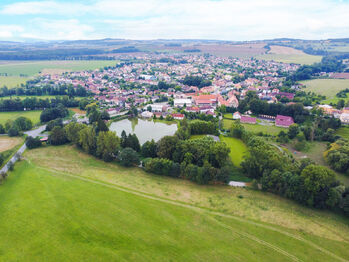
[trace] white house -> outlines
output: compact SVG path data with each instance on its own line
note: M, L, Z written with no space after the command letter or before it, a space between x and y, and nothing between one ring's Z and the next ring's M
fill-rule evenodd
M233 112L233 119L236 120L241 119L241 114L239 112L235 112L234 114Z
M153 117L153 113L148 111L145 111L141 113L141 116L144 118L152 118Z
M185 104L187 107L191 107L192 106L192 102L191 99L174 99L174 107L184 107Z

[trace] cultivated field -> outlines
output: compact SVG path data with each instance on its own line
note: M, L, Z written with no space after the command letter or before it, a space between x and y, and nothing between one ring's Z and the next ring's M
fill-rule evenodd
M41 111L39 110L35 110L33 111L24 111L6 112L0 112L0 124L5 124L8 119L12 119L13 120L21 116L23 116L28 118L33 122L31 123L36 124L40 122L40 117Z
M320 56L309 55L305 53L304 52L290 47L278 46L270 46L270 50L268 53L261 55L257 57L258 59L267 60L271 60L279 62L287 63L304 64L312 64L321 61L322 57Z
M301 81L302 84L306 85L305 91L309 91L318 94L326 96L327 99L322 102L325 103L336 103L340 98L336 97L336 94L340 91L349 88L349 79L312 79L314 80ZM349 98L346 99L349 100Z
M199 186L183 180L147 174L138 168L126 169L113 164L107 164L68 146L42 148L26 152L24 156L26 160L18 163L5 184L0 187L0 260L7 261L42 261L46 260L55 261L69 260L74 261L118 260L155 261L179 260L192 261L212 260L223 261L241 260L247 261L343 261L349 256L348 219L329 212L309 209L274 195L241 188L233 188L226 186Z
M62 69L65 72L73 71L92 70L104 67L105 66L115 66L118 61L112 60L92 60L88 61L84 60L76 61L64 60L66 61L56 60L50 61L21 61L11 62L0 64L0 74L6 73L10 76L17 76L22 75L29 76L33 76L45 70L52 70L49 72L54 72L55 69L57 73L62 73Z
M0 153L4 152L5 151L9 150L15 147L23 142L23 138L19 137L12 137L4 136L0 136Z

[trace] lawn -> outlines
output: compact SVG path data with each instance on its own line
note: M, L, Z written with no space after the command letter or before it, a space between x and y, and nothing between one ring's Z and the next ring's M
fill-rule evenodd
M71 71L93 70L107 66L115 66L117 62L116 60L82 60L78 61L68 60L65 61L61 60L54 60L50 61L23 61L9 62L4 64L0 64L0 75L5 73L9 76L18 76L23 75L27 77L33 76L43 71L47 73L59 73Z
M323 103L331 103L329 102L335 103L340 99L336 97L336 94L340 91L349 88L349 79L312 79L314 80L301 81L300 83L306 85L305 91L309 91L318 94L326 96L327 100L323 101Z
M247 146L239 139L231 137L226 137L222 135L220 135L220 140L225 143L227 144L227 145L230 149L231 150L229 154L234 165L239 167L241 163L243 160L244 154L245 156L248 151Z
M269 125L251 124L241 124L244 126L245 130L255 133L262 132L265 134L276 135L282 130L287 131L287 129L285 128L278 127L274 125ZM231 126L234 120L228 119L223 119L223 125L224 129L229 129Z
M36 124L40 122L40 117L41 111L39 110L34 110L32 111L23 111L5 112L0 112L0 124L5 124L8 119L12 119L13 120L21 116L23 116L28 118L33 122L31 123Z
M125 169L111 163L105 163L84 154L69 146L43 148L25 153L26 160L18 163L6 182L0 188L0 261L118 261L123 260L146 261L230 261L234 260L253 261L287 261L291 260L314 261L340 261L349 256L348 229L348 220L333 213L308 209L274 195L241 188L233 188L226 186L201 186L182 180L147 174L137 168Z
M5 86L9 88L13 88L22 85L20 84L25 84L28 79L29 79L28 77L10 76L0 76L0 87L4 87Z

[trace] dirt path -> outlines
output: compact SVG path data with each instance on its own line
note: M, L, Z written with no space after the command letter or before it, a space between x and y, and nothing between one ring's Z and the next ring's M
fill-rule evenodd
M332 257L336 260L345 262L349 261L319 246L312 242L301 237L274 227L251 221L239 217L218 212L204 208L168 199L163 198L138 191L113 184L110 184L95 180L80 176L58 171L53 170L42 167L36 166L35 167L46 171L55 173L61 175L67 176L88 182L114 189L124 192L132 194L145 198L158 201L165 203L174 205L190 209L200 213L204 213L209 214L216 216L228 218L236 220L240 222L246 223L277 232L302 242ZM297 257L278 247L254 236L242 231L239 234L266 246L288 257L294 261L301 261ZM216 223L217 221L222 226L230 229L236 231L236 230L225 224L215 219ZM34 165L28 160L29 164Z

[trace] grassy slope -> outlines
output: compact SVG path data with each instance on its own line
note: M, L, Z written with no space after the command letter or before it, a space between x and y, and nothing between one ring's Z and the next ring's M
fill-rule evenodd
M310 91L318 94L325 95L327 99L322 102L327 103L331 103L329 102L335 103L340 99L335 96L338 92L347 88L349 88L349 80L347 79L312 79L314 80L301 81L302 84L306 85L306 87L305 91ZM349 98L346 99L349 100Z
M221 135L220 138L221 141L226 143L227 145L230 149L231 150L229 155L230 155L232 161L235 166L240 166L241 163L243 159L243 157L247 152L247 146L239 139L230 137L226 137Z
M118 61L110 60L105 60L107 61L102 60L82 61L57 61L54 60L50 61L34 61L26 62L20 61L12 63L2 64L0 66L0 73L6 73L11 76L17 76L21 74L32 76L36 75L44 69L63 69L67 71L71 71L92 70L97 69L106 66L111 66L115 65Z
M6 112L0 112L0 124L5 124L8 119L12 119L13 120L21 116L23 116L29 118L34 123L32 124L36 124L40 122L40 117L41 111L39 110L35 110L33 111L24 111Z
M335 215L329 212L319 211L315 211L298 205L291 201L286 200L277 196L240 188L234 188L222 186L201 186L182 180L148 174L137 168L131 169L121 167L111 163L105 163L78 151L70 146L63 146L59 147L49 147L29 151L24 155L38 168L43 168L76 175L117 185L146 193L212 209L232 215L236 215L262 221L268 223L276 224L314 234L338 240L349 234L348 220ZM240 195L244 195L244 199L237 198Z
M343 258L349 255L349 242L343 239L348 234L347 220L326 212L313 211L300 207L306 213L290 212L295 205L291 204L287 210L291 217L298 215L302 219L310 221L309 226L317 224L317 234L325 233L328 238L321 237L275 225L271 226L236 216L229 216L230 206L223 207L227 211L221 211L218 206L210 207L220 212L215 212L195 207L203 203L190 203L196 206L187 205L190 200L177 202L180 193L192 194L209 193L213 199L203 202L215 202L215 198L222 199L225 191L229 191L229 202L249 202L250 191L245 189L236 189L214 186L200 187L187 182L144 174L137 169L127 169L127 173L111 164L106 164L66 147L46 148L29 152L25 155L32 162L23 161L17 165L15 171L0 189L0 252L0 260L33 261L60 261L64 260L77 261L127 260L146 261L183 260L188 261L209 260L228 261L287 261L299 259L305 261L340 261L334 256L329 255L325 248ZM44 170L38 163L50 164L46 161L36 162L43 156L57 159L51 162L61 168L71 165L70 174ZM175 189L182 189L176 196L165 196L168 200L164 200L156 191L160 186L160 180ZM130 185L139 179L150 186L141 187L145 191L152 187L151 196L140 192L139 187ZM268 201L270 211L275 217L280 209L271 206L276 202L284 203L274 196L272 201ZM80 175L87 177L85 171L95 175L94 180L76 176L76 168L85 170ZM259 195L249 209L261 204L259 199L270 195L251 191ZM244 195L243 199L234 197L235 190ZM128 189L120 186L125 179L129 181ZM108 179L109 184L102 183L96 180ZM107 177L109 172L113 173L114 180ZM310 219L308 213L314 214Z

